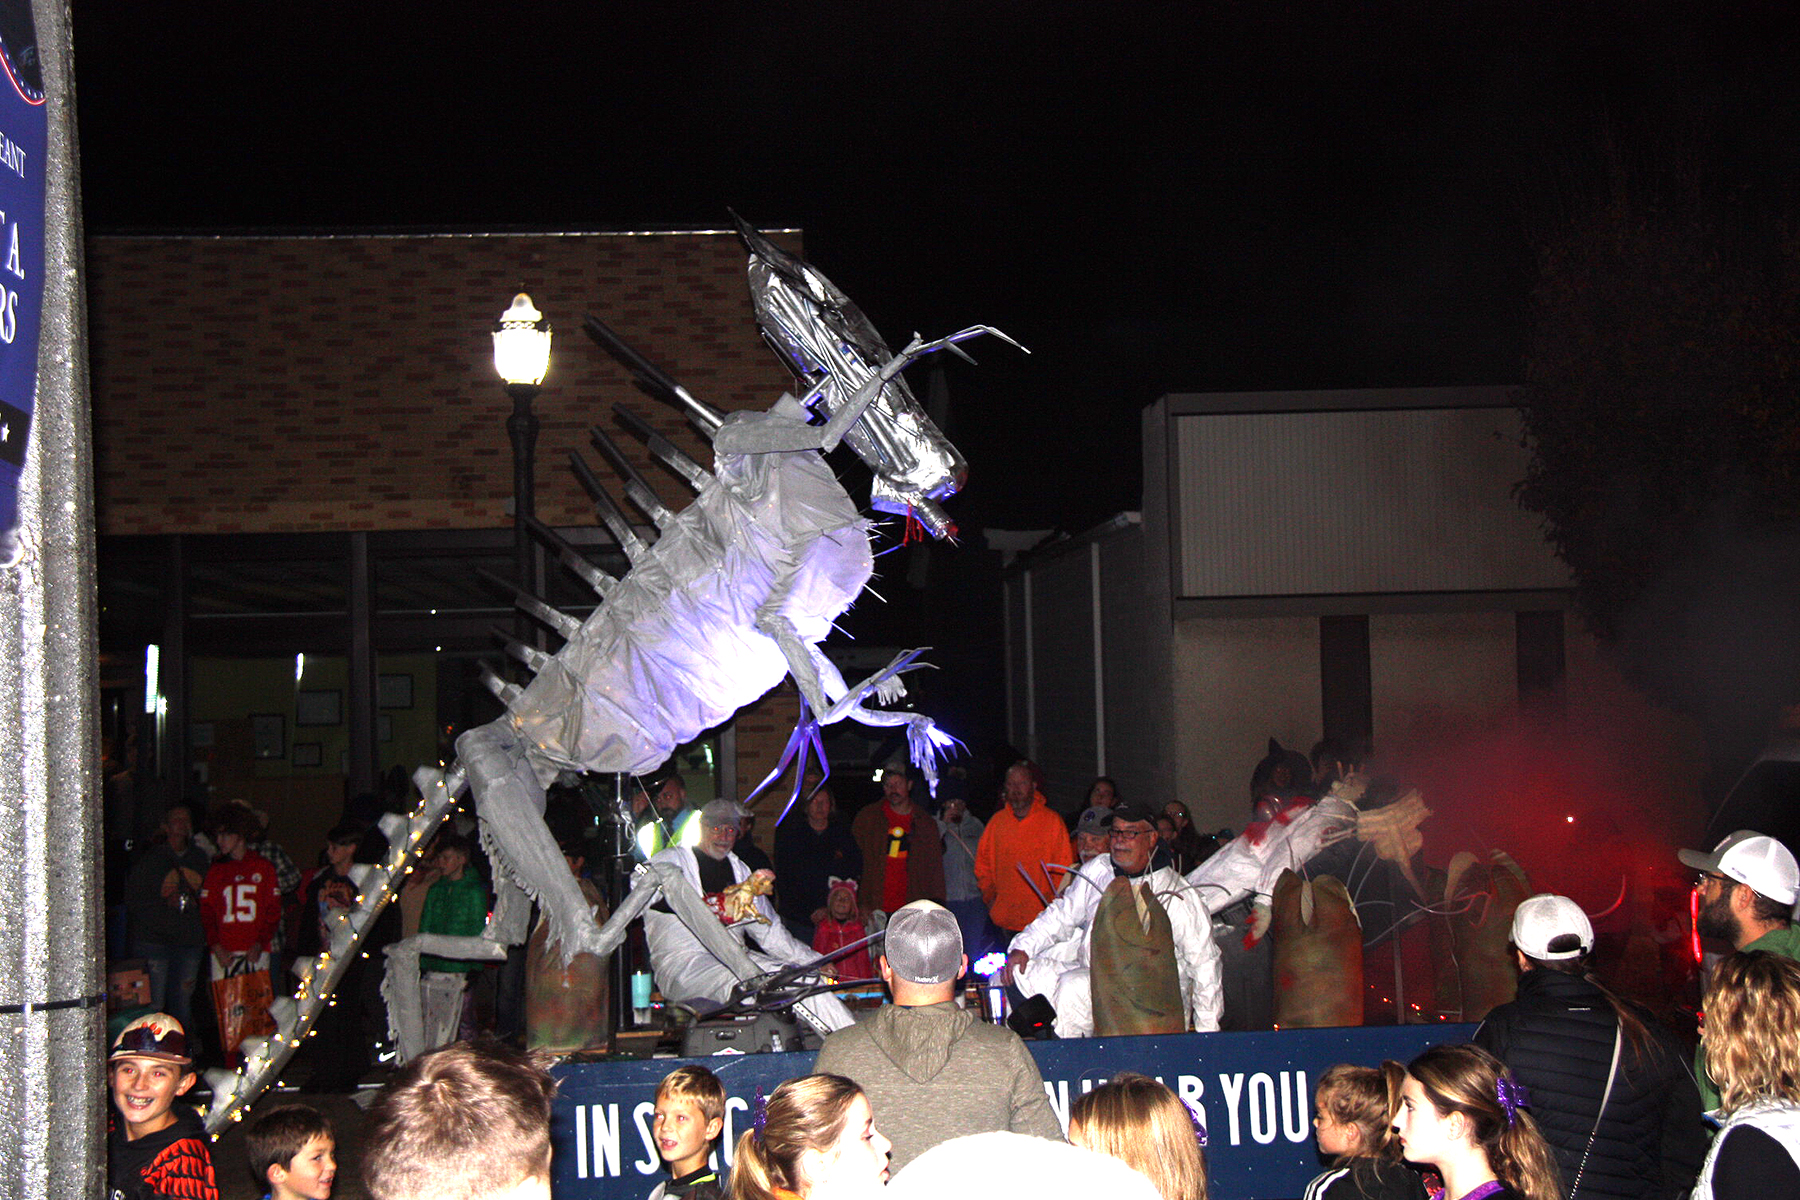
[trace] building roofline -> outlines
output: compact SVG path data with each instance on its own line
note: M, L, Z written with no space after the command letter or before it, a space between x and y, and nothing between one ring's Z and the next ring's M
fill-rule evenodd
M1101 522L1071 535L1053 538L1018 553L1003 569L1003 577L1013 577L1029 569L1141 525L1142 513L1136 509L1117 513Z
M1331 389L1295 389L1262 391L1165 393L1157 402L1171 416L1286 413L1412 409L1477 408L1517 408L1523 401L1526 389L1516 384L1491 385Z
M736 229L714 228L652 227L629 229L577 229L530 227L368 227L291 227L162 229L128 228L89 230L88 239L217 241L240 240L403 240L608 237L632 238L674 236L736 236ZM761 230L769 234L803 234L802 228L783 226Z

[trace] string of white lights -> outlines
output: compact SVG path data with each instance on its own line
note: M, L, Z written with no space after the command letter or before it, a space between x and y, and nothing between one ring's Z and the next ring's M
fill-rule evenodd
M329 948L316 957L299 957L292 967L299 980L293 995L278 997L269 1012L277 1027L271 1036L246 1038L238 1049L244 1065L238 1070L215 1068L203 1073L213 1097L205 1118L205 1128L214 1140L229 1123L241 1121L248 1107L271 1085L280 1085L280 1075L302 1042L313 1035L318 1018L326 1008L337 1003L334 990L358 954L367 957L361 946L385 906L394 900L433 831L456 806L454 792L461 790L460 774L447 781L440 770L425 769L414 778L421 784L422 798L410 816L388 813L378 823L389 844L389 854L382 864L355 864L348 874L359 889L355 905L332 916Z

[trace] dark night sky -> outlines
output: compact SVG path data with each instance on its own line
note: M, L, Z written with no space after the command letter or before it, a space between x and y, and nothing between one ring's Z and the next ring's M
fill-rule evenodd
M1081 526L1139 502L1138 412L1163 391L1516 382L1519 377L1533 229L1557 209L1608 127L1634 146L1665 130L1695 130L1706 156L1756 186L1788 186L1796 173L1795 19L1785 4L1180 4L382 5L130 4L75 1L75 41L87 220L91 230L328 227L722 228L727 205L763 226L804 226L809 257L860 303L892 343L981 321L1002 327L1036 351L1032 358L977 343L981 368L952 367L953 434L974 467L957 519L1012 527Z

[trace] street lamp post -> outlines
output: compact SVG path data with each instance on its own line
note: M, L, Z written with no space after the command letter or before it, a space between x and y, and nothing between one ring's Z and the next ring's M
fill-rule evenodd
M506 424L514 455L514 530L515 576L519 588L542 598L544 583L541 565L527 527L527 520L535 515L534 470L535 447L540 423L532 408L548 370L552 329L526 293L520 292L500 318L493 333L495 367L514 406ZM537 643L529 619L520 615L516 622L521 642Z

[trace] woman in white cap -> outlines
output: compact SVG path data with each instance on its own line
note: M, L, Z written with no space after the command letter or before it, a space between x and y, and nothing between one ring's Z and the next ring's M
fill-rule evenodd
M1764 1200L1768 1197L1800 1194L1800 1037L1800 963L1775 953L1755 951L1730 955L1717 967L1704 1006L1702 1049L1706 1065L1721 1091L1720 1114L1726 1118L1700 1173L1694 1200Z
M1510 937L1521 974L1515 999L1490 1011L1473 1040L1504 1063L1531 1095L1531 1112L1552 1151L1564 1181L1580 1199L1673 1197L1686 1193L1706 1152L1701 1103L1686 1064L1684 1049L1664 1030L1608 991L1586 969L1594 938L1591 922L1578 904L1564 895L1536 894L1516 908Z

